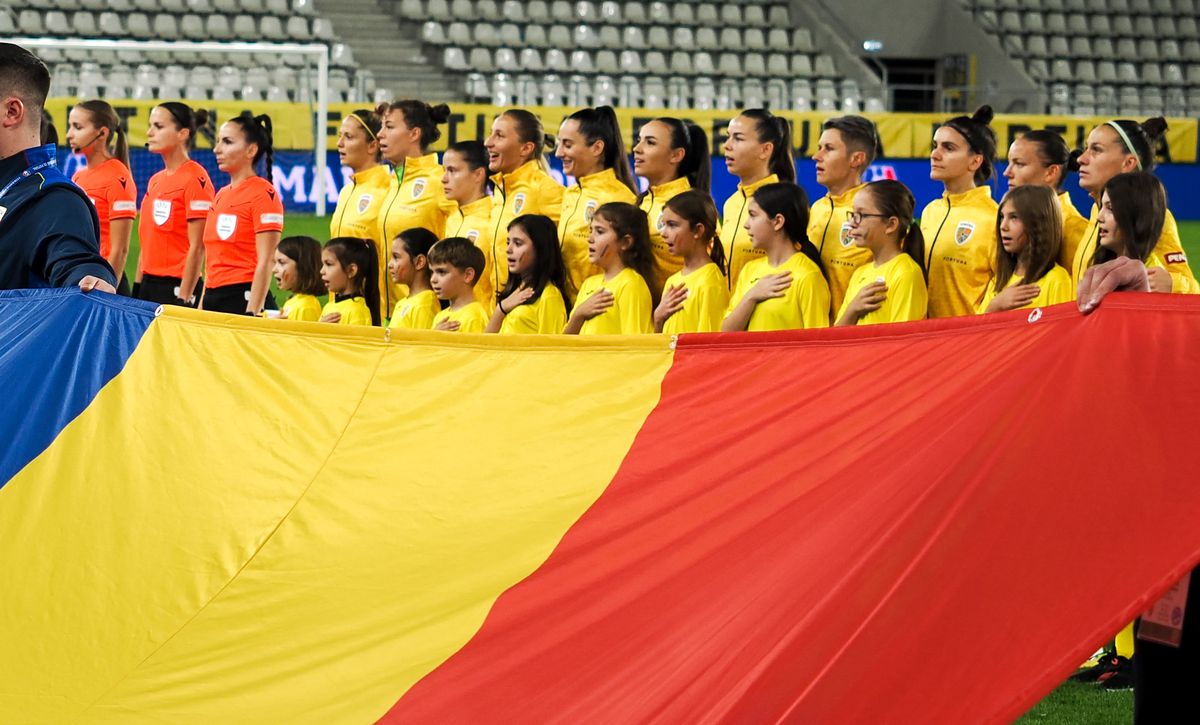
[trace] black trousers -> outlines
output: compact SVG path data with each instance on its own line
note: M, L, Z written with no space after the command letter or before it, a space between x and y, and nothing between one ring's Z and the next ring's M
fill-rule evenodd
M1189 593L1185 609L1181 645L1177 648L1137 639L1133 658L1134 672L1134 723L1138 725L1154 725L1162 723L1200 722L1200 567L1190 572Z
M204 295L203 310L237 314L242 314L246 312L247 304L252 286L251 282L235 284L208 288ZM265 309L278 309L273 297L268 290L264 303Z
M177 291L181 284L181 278L147 274L143 274L143 278L140 284L138 297L143 300L154 302L160 304L181 305L185 304L179 300ZM193 294L198 300L203 290L203 280L199 279Z

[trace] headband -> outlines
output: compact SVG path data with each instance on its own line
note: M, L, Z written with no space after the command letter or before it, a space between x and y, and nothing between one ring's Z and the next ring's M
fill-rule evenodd
M362 127L366 130L369 136L369 141L373 141L376 140L376 135L369 127L363 119L357 114L352 113L348 116L354 119L359 122Z
M1119 135L1130 153L1134 155L1137 162L1138 171L1143 171L1143 165L1140 157L1126 132L1117 122L1109 120L1106 124L1114 129Z

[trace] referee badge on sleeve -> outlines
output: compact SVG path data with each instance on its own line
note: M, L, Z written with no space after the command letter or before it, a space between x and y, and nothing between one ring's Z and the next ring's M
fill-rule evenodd
M955 234L955 241L957 245L961 246L967 243L971 237L975 229L975 223L968 221L962 221L957 226Z

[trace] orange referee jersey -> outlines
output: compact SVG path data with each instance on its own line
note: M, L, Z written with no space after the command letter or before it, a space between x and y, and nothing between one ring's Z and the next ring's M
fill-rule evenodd
M213 186L206 169L194 160L189 160L172 172L165 169L151 176L142 205L138 229L141 248L141 269L143 273L168 277L181 277L189 247L188 221L206 218L211 209L214 196Z
M137 189L132 173L119 159L111 158L95 167L86 167L77 171L72 178L73 182L85 192L96 208L100 224L100 254L107 259L111 251L110 222L114 219L132 219L136 217L137 211L136 201Z
M282 231L284 218L282 201L273 184L265 178L255 176L225 187L218 191L206 221L203 238L206 257L206 285L211 288L252 282L258 259L256 237L259 232Z

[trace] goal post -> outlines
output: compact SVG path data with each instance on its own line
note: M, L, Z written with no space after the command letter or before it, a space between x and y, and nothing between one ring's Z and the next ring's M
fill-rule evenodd
M316 75L315 100L315 117L312 124L315 175L314 183L316 214L325 215L327 191L325 188L327 152L326 120L329 112L329 73L330 51L327 45L320 43L280 43L153 40L149 41L98 39L18 37L7 40L35 52L41 49L122 51L215 54L268 52L277 55L294 55L303 58L306 67L315 60Z

